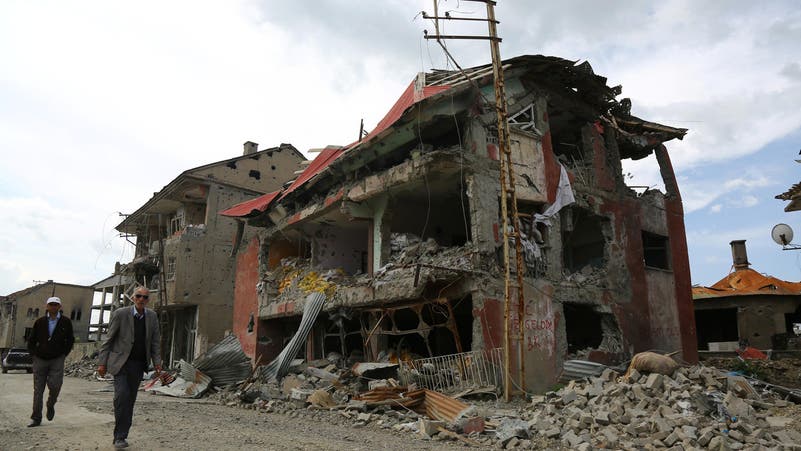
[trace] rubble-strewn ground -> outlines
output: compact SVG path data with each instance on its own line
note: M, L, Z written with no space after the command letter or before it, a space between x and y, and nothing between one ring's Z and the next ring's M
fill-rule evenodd
M724 358L718 357L704 360L704 364L724 370L738 371L769 383L782 386L789 388L801 388L801 359L787 358L776 360L750 360L744 361L738 358Z
M600 376L572 382L556 391L506 403L488 396L461 400L473 406L468 416L485 420L486 428L483 433L463 431L460 424L446 424L447 431L432 430L430 439L422 439L418 427L428 419L412 410L384 405L364 405L346 393L361 390L361 383L347 370L338 370L333 373L311 372L326 378L311 376L305 364L306 371L292 373L280 384L252 381L193 401L140 392L131 440L134 449L464 449L469 441L476 448L507 449L747 449L801 449L801 407L759 387L754 388L744 379L706 365L681 368L671 376L633 373L629 379L608 369ZM0 449L108 449L111 426L111 393L109 384L89 380L92 366L89 361L77 365L69 371L85 379L67 378L56 421L34 429L25 428L30 401L30 375L22 373L0 376ZM337 405L329 409L312 407L304 394L327 389ZM776 361L772 368L792 367L793 362ZM286 392L304 395L292 399ZM329 375L342 381L331 384Z
M326 416L317 416L312 412L280 414L233 408L218 404L207 399L187 400L140 392L136 406L134 423L129 440L132 450L299 450L452 449L462 448L457 444L421 440L407 433L394 433L375 425L360 428L349 421L335 421ZM0 375L0 450L110 450L113 425L111 391L98 392L110 385L66 376L55 419L52 423L45 420L39 428L26 428L29 421L32 384L31 375L19 371Z

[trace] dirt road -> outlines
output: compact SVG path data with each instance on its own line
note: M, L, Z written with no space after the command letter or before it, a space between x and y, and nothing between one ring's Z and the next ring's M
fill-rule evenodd
M453 443L425 441L408 432L398 433L369 426L358 428L350 424L334 424L329 421L313 421L307 418L294 418L288 415L266 413L223 406L204 400L186 400L140 392L135 409L134 422L129 438L130 450L186 449L197 450L291 450L458 449L466 449ZM21 372L0 375L0 450L111 450L111 435L113 427L112 402L113 395L110 384L69 377L65 378L54 421L44 420L40 427L28 428L31 405L32 376Z

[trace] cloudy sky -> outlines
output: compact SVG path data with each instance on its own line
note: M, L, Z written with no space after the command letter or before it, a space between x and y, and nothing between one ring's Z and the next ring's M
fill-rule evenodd
M290 142L302 151L327 145L354 141L362 117L368 129L375 125L418 71L449 67L439 46L422 38L422 31L434 29L418 12L433 12L431 1L391 0L320 0L308 2L234 0L146 1L135 2L6 0L0 3L0 156L0 294L7 294L46 279L88 285L110 275L115 261L130 261L131 250L114 230L121 213L130 213L185 169L240 155L243 141L257 141L262 148ZM691 130L684 140L667 143L684 198L693 283L710 285L731 269L729 240L746 238L750 260L756 269L788 280L801 281L801 251L782 251L769 239L772 225L785 221L797 230L801 242L801 213L784 213L785 203L773 198L801 179L801 166L795 163L801 146L801 11L796 2L708 1L616 2L500 0L497 9L502 55L546 54L588 62L632 100L635 116ZM486 42L452 42L449 48L463 67L490 62ZM658 176L654 159L625 165L635 185L657 185ZM474 2L440 1L440 9L481 18L486 12ZM483 29L446 24L446 33L484 33Z

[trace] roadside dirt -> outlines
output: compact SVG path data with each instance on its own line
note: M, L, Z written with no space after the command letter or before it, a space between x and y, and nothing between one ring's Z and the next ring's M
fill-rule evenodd
M801 388L801 359L788 358L776 360L748 360L744 361L737 358L724 358L719 357L706 359L702 363L708 366L713 366L722 370L739 371L746 375L772 384L790 388Z
M204 399L186 400L140 392L134 415L134 422L129 439L131 450L189 449L194 450L297 450L450 449L465 449L454 442L427 441L407 432L397 432L372 426L356 427L349 421L331 421L330 416L309 417L309 413L282 415L222 406ZM65 376L63 391L56 408L56 418L51 423L45 420L39 428L28 428L31 404L32 376L21 372L11 372L0 376L0 450L110 450L113 426L112 403L113 395L110 384Z

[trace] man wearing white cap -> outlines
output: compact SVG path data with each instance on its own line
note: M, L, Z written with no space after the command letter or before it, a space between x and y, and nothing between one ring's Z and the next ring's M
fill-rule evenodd
M32 420L28 427L40 426L42 418L43 397L45 385L49 388L46 417L49 421L53 420L55 413L55 406L63 381L65 357L71 352L74 342L73 328L70 319L61 314L61 300L57 297L51 297L46 300L46 316L36 319L28 340L28 349L33 356L33 373L34 387Z

